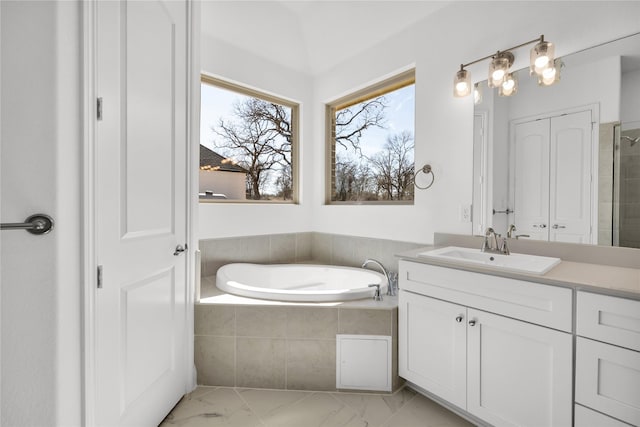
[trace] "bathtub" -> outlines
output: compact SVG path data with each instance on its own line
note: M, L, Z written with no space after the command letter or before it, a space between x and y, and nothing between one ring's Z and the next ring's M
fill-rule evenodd
M216 286L221 290L236 295L254 298L282 301L313 302L341 301L368 298L374 296L374 288L367 287L370 284L380 284L381 293L386 292L387 285L385 276L373 271L360 268L306 264L275 264L267 265L244 263L232 263L219 268L216 277Z

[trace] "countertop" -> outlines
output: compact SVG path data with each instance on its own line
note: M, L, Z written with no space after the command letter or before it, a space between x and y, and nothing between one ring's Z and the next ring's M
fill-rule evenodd
M395 255L401 259L427 264L516 279L556 286L569 287L574 289L627 298L640 300L640 268L629 268L578 262L562 261L544 275L540 275L502 271L493 267L468 264L417 255L420 253L440 248L444 246L426 246L397 254Z

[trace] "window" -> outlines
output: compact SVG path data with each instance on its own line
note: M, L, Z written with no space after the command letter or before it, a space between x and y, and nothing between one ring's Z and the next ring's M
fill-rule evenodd
M327 203L389 203L412 204L414 197L414 128L415 106L415 71L411 70L330 103L326 106L327 120Z
M201 77L200 177L199 192L200 202L240 201L293 203L297 202L297 172L298 104L208 76Z

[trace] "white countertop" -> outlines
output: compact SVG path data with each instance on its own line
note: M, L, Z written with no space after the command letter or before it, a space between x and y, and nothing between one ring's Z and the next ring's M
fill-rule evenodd
M500 276L557 286L570 287L575 289L635 299L640 299L640 268L628 268L596 264L563 261L544 275L507 272L487 266L477 266L450 261L446 261L429 257L419 257L417 253L439 248L433 245L397 254L399 258L422 263Z

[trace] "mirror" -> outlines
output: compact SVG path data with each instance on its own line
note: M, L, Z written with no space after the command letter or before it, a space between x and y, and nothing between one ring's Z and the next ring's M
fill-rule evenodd
M498 96L497 90L488 88L486 82L480 82L482 98L474 110L473 234L483 234L486 227L493 227L498 234L507 235L511 224L515 225L512 237L591 244L622 246L640 248L640 33L562 57L561 80L549 87L538 86L536 79L530 76L528 68L515 72L518 83L517 93L509 97Z

